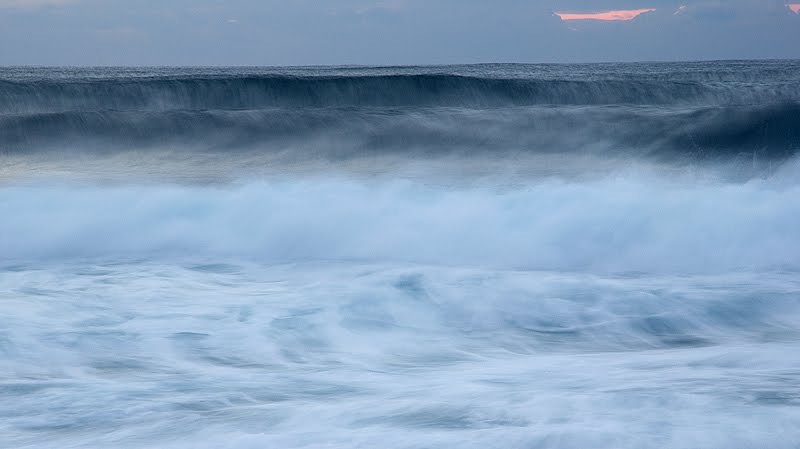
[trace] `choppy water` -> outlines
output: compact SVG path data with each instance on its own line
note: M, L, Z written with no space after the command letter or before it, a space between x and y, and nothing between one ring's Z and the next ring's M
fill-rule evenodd
M0 69L0 448L496 447L501 448L800 448L800 208L798 62L741 62L726 63L386 68L229 69Z

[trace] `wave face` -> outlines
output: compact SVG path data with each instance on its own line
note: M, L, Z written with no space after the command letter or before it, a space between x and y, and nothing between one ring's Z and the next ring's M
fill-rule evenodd
M448 67L211 69L178 68L0 69L0 446L19 448L320 448L324 447L439 448L796 448L800 432L800 204L800 61L742 61L676 64L494 65Z
M724 163L758 160L780 163L793 156L800 146L800 92L800 64L791 62L625 65L539 66L519 65L405 68L235 69L43 69L36 71L4 69L0 72L0 150L16 157L53 151L68 160L87 152L114 155L148 151L163 152L166 146L187 158L202 159L260 158L262 166L275 157L295 163L311 160L349 161L380 157L433 159L453 156L534 158L543 155L598 155L675 164Z

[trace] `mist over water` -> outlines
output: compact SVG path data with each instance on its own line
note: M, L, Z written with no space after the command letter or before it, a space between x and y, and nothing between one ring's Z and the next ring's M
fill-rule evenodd
M800 64L790 61L552 66L497 65L413 68L198 69L0 69L0 447L254 448L259 447L792 448L800 441L800 362L793 356L800 343L800 98Z
M267 263L281 263L314 260L340 260L366 262L401 262L512 269L668 272L673 273L715 273L739 270L800 269L795 251L800 243L800 185L770 179L738 184L695 182L690 184L651 177L621 177L583 182L543 181L515 187L480 186L462 187L428 185L406 181L356 181L349 179L313 179L269 182L261 181L222 186L41 186L7 187L0 192L5 217L0 226L0 233L16 236L3 242L2 250L7 259L41 258L48 260L76 257L192 257L210 259L231 257Z

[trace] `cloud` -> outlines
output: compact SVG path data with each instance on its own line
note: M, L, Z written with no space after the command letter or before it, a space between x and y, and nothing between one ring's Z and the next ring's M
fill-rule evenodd
M656 10L652 8L645 9L625 10L615 10L592 13L575 13L555 12L554 14L564 21L585 20L614 21L630 21L642 14L654 11Z
M51 6L59 6L71 3L74 3L78 0L0 0L0 9L33 9Z
M790 3L786 5L790 10L797 14L800 14L800 3Z
M785 15L786 8L793 9L792 5L800 5L796 0L789 0L793 3L785 3L785 0L693 0L687 2L685 6L680 8L675 15L686 15L700 20L735 21L742 23L753 22L766 18Z

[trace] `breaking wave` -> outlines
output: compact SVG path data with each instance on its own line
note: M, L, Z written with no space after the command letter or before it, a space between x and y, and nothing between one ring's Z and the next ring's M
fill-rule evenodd
M800 245L800 190L796 168L784 182L776 178L742 184L684 183L647 177L615 178L579 183L549 181L511 189L484 187L458 188L419 185L409 182L358 182L339 179L251 183L228 187L132 186L101 187L57 186L8 187L0 191L0 234L15 237L3 240L0 249L5 258L51 259L65 257L197 257L211 259L237 257L272 263L317 260L383 261L521 269L711 273L739 270L800 269L795 251Z
M784 160L796 153L800 143L800 97L797 72L789 62L737 67L735 63L686 66L679 70L669 65L637 66L579 66L556 69L548 66L473 66L448 68L276 70L251 71L166 69L137 72L130 69L51 69L33 73L9 69L0 72L0 152L7 154L56 151L68 156L89 151L114 153L171 147L187 151L222 152L253 151L264 154L287 152L297 158L320 157L333 159L392 153L414 156L487 153L491 155L588 152L665 159L717 160L754 154L761 158Z

